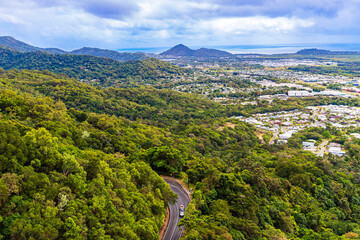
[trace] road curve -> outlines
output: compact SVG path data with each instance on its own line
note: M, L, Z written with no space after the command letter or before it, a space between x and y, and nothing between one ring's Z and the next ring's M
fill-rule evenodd
M178 198L176 203L172 205L169 205L170 215L169 222L166 231L164 235L163 240L176 240L180 239L182 232L182 230L177 226L179 221L180 221L179 212L180 205L184 205L185 209L189 204L190 200L189 196L185 189L177 182L173 180L166 178L163 179L169 184L172 191L178 195ZM185 214L186 214L186 210L185 210Z
M274 142L279 133L278 129L277 131L275 131L273 132L273 136L269 143L270 145L274 144Z

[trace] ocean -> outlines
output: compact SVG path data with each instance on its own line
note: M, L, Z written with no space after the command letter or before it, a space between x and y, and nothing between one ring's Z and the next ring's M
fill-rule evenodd
M360 44L358 43L312 43L314 44L309 43L305 44L292 44L270 45L247 45L219 46L206 46L204 47L209 48L227 51L234 54L273 54L290 53L294 53L302 49L309 48L314 48L330 50L335 51L360 51ZM134 52L153 53L157 54L166 51L172 47L154 47L152 48L135 48L117 49L117 51L122 52ZM192 49L198 49L204 46L188 46Z

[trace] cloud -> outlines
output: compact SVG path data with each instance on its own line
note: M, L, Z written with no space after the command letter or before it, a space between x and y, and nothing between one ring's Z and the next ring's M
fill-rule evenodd
M264 32L285 33L291 31L300 27L311 27L314 23L308 20L304 20L293 18L288 18L280 17L276 18L262 17L245 17L243 18L220 18L208 21L203 21L200 25L202 30L206 29L212 31L216 34L228 33L229 34L246 34L256 32Z
M266 43L294 41L323 41L328 39L332 41L343 41L347 39L356 39L360 34L358 23L360 19L360 0L354 0L215 0L102 0L2 0L0 7L0 35L13 35L21 40L43 46L63 47L68 49L88 45L111 48L138 46L170 45L180 42L196 45L242 43L246 44L250 41L254 43Z
M8 14L6 12L0 11L0 22L4 22L14 24L18 24L22 25L26 23L20 18L14 15Z
M133 1L108 1L110 0L104 1L99 1L95 0L93 1L89 1L82 3L82 8L87 12L96 16L104 18L115 19L123 19L124 17L128 17L130 16L139 10L139 8L135 2Z

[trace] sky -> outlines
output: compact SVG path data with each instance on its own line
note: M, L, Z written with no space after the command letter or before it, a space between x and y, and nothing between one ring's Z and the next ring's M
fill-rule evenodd
M41 47L54 47L71 50L86 46L111 49L139 48L150 47L170 47L180 43L191 46L216 46L261 44L265 45L280 44L317 43L359 43L360 35L360 0L1 0L0 9L0 36L10 36L30 44Z

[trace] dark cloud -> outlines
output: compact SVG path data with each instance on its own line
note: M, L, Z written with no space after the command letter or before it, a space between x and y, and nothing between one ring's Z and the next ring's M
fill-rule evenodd
M81 9L91 14L102 18L117 19L121 19L125 17L129 17L130 16L139 10L139 8L135 1L127 0L106 0L102 1L92 0L26 0L32 3L36 6L42 8L57 7L61 7L68 6L66 7Z
M94 15L102 18L119 19L124 19L122 18L128 17L132 15L139 10L139 8L137 4L133 1L86 1L82 6L84 10Z
M201 0L197 0L198 3L209 3L215 4L218 6L216 10L198 12L198 16L203 17L213 17L217 16L230 17L266 16L271 17L317 17L321 16L328 17L335 17L339 11L344 7L344 1L340 0L290 0L292 1L286 0L213 0L207 1Z

